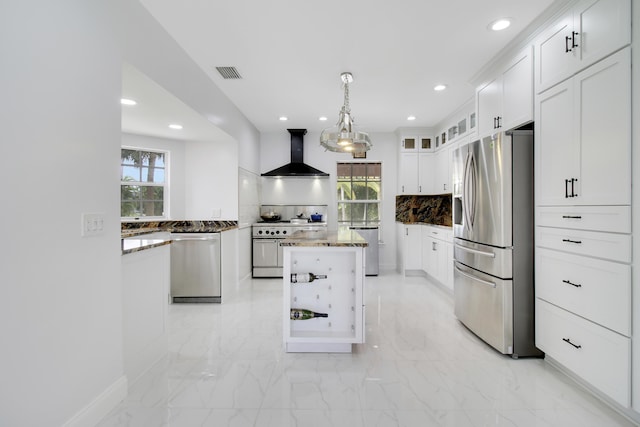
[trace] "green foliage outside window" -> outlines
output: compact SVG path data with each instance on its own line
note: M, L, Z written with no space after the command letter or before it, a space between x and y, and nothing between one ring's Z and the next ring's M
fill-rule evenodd
M132 149L121 149L121 217L129 218L150 217L164 217L166 174L166 153Z
M337 195L338 225L380 225L380 212L379 207L381 200L381 163L377 162L363 163L338 163L337 170Z

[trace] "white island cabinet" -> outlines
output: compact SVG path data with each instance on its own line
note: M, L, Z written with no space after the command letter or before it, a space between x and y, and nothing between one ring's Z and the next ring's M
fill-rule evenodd
M170 238L168 233L156 233L144 236L122 239L122 283L123 305L123 348L124 370L130 383L134 382L150 367L168 353L168 337L167 320L170 273Z
M364 324L365 309L364 304L365 256L366 241L355 231L348 230L336 233L313 231L308 232L300 231L280 243L283 248L283 284L284 288L283 321L283 337L286 352L324 352L347 353L352 351L352 344L365 343ZM307 310L327 317L315 317L304 319L300 310ZM308 273L322 277L309 282ZM297 275L297 279L292 280L292 274Z

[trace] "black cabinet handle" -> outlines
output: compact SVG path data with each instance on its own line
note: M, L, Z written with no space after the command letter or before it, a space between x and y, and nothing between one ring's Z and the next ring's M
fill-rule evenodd
M569 180L567 179L565 179L565 198L569 198L570 197L568 193L568 186Z
M572 38L571 36L572 42L572 48L578 47L578 44L574 41L576 41L576 36L580 34L579 33L574 31L572 31Z
M574 240L568 239L562 239L563 242L578 244L580 244L583 242L581 241Z
M562 338L562 340L569 344L573 346L574 348L579 349L581 348L581 345L577 345L571 342L569 338Z
M578 179L572 178L571 181L571 197L575 197L579 196L575 193L574 184L574 183L578 181Z
M583 287L581 286L583 285L572 283L571 281L567 280L562 280L562 282L568 284L577 288Z
M502 117L500 116L498 116L498 128L501 128L502 126Z
M581 218L583 217L579 216L563 215L562 218L565 219L583 219Z
M565 53L571 52L572 50L569 46L569 39L571 39L571 37L570 36L566 36L565 39ZM572 43L573 45L573 40Z
M497 125L496 124L496 117L494 117L493 120L493 129L496 129Z

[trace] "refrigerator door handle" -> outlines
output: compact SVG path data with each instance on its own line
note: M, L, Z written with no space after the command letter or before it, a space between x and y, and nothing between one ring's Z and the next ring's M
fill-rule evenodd
M485 256L493 258L495 258L495 253L482 251L465 247L455 243L455 247L459 249L473 253L478 255Z
M470 194L469 189L469 166L471 157L471 153L467 153L464 166L463 173L463 179L462 183L463 187L462 191L463 195L462 204L463 202L463 209L465 224L465 228L471 232L471 219L469 213L470 206L469 203Z
M475 157L471 151L468 156L467 167L466 180L465 185L467 189L467 202L466 200L467 209L466 209L469 226L469 230L473 230L475 216L476 180L476 172Z
M480 283L494 288L496 287L496 283L484 280L477 277L471 274L467 273L462 270L456 265L454 265L455 270L460 274L468 278Z

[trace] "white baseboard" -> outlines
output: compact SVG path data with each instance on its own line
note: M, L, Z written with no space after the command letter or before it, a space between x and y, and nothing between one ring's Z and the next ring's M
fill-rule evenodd
M127 377L123 375L119 378L85 407L77 413L62 426L64 427L94 427L114 408L126 397L128 384Z

